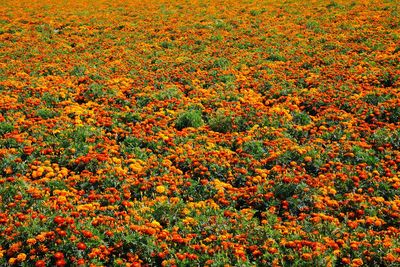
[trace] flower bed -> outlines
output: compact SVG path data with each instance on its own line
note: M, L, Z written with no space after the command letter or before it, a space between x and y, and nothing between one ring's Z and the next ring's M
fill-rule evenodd
M0 5L0 266L353 266L400 266L400 181L399 176L400 152L400 63L400 19L395 1L233 1L229 0L207 1L51 1L5 0Z

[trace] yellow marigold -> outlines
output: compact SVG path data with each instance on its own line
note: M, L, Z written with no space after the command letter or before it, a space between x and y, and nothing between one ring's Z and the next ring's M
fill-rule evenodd
M305 156L307 157L304 157L304 161L307 162L311 162L312 160L313 159L309 156Z
M196 225L197 223L195 219L191 217L187 217L182 220L185 225Z
M165 193L166 189L164 186L161 185L156 187L156 192L160 193L161 194Z
M142 171L143 169L144 168L137 163L133 163L128 166L135 172L138 173Z
M59 203L66 203L67 202L67 198L64 196L59 196L57 200Z
M17 259L12 257L13 258L10 258L8 262L10 266L11 265L14 265L17 261Z
M158 221L157 220L153 220L151 223L151 225L154 227L158 227L156 228L161 227L162 227Z
M26 260L27 255L24 253L20 253L19 255L18 253L17 260L20 262L22 262Z
M182 211L182 214L185 215L189 214L190 212L190 210L186 208L185 207Z

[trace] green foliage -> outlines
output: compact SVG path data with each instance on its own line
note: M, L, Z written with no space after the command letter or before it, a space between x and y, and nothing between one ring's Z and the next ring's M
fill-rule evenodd
M172 87L170 88L164 89L158 92L155 97L158 100L163 100L180 99L182 96L183 98L183 93L177 88L176 87Z
M287 61L285 57L279 54L270 54L266 59L266 60L271 61L283 61L283 62Z
M392 87L399 78L400 76L398 75L394 75L390 73L386 72L379 78L379 81L383 87Z
M342 126L338 126L332 131L328 131L324 132L321 136L322 139L329 141L338 141L345 135L345 131Z
M66 190L68 189L68 185L65 182L65 181L54 179L53 179L46 182L46 186L49 187L51 192L55 190Z
M17 159L18 157L17 155L13 155L9 154L5 156L3 156L0 160L0 176L1 176L5 177L13 174L8 174L6 171L7 168L11 168L12 172L12 173L16 173L25 174L28 167L28 166L26 162L18 163ZM0 146L4 147L3 145Z
M196 128L201 127L204 123L204 122L202 118L202 114L200 110L189 110L182 112L178 117L175 122L175 126L178 130L182 130L183 128L192 127Z
M400 148L400 129L394 130L393 130L386 128L378 128L370 137L370 142L374 144L378 147L381 146L386 146L384 145L389 144L392 146L396 149Z
M392 98L392 96L391 95L383 94L374 93L370 93L364 97L364 101L369 104L374 105L378 105L378 104L386 101L387 100Z
M320 28L320 23L316 21L312 20L309 20L306 24L306 28L315 32L316 33L320 33L324 31Z
M264 8L260 9L256 9L250 10L250 14L253 16L257 16L261 14L266 12L267 10Z
M226 115L222 110L218 110L216 114L209 120L209 125L211 129L212 130L216 132L225 133L229 132L233 130L233 125L232 118L230 115Z
M243 144L243 151L251 155L256 159L258 160L264 158L268 155L268 149L264 146L262 141L259 141L253 140Z
M230 75L223 75L219 77L219 80L224 83L232 83L236 80L234 75L232 74L228 74Z
M0 266L35 266L36 261L44 259L46 266L64 265L55 258L55 252L61 251L68 267L78 265L77 259L85 260L83 266L123 266L128 264L148 266L343 266L359 257L368 266L398 266L387 258L391 253L398 259L400 243L393 230L398 228L397 201L399 197L398 181L400 138L398 96L399 15L394 0L353 2L333 0L269 2L261 1L237 1L224 6L218 1L169 1L165 3L142 1L140 9L133 1L91 1L89 9L84 6L70 10L61 3L38 3L29 7L4 0L7 8L0 21L1 49L6 57L0 76ZM382 219L382 225L371 223L371 216ZM77 248L77 242L84 242L87 247L84 251ZM60 224L54 221L56 215L68 220Z
M52 94L48 92L45 92L42 96L42 100L45 102L47 107L55 107L60 101L61 100L59 96Z
M270 82L267 81L263 83L259 86L258 91L260 93L264 96L265 96L269 93L273 86Z
M164 41L160 43L160 45L162 48L169 49L174 47L174 44L172 42Z
M4 122L0 122L0 135L4 135L5 134L13 131L14 129L14 125L8 122L2 121Z
M151 97L147 96L139 96L137 97L136 98L136 105L140 108L142 108L146 106L151 102L152 102L153 99Z
M225 70L228 68L231 63L230 62L227 58L222 57L217 59L213 62L212 67L215 68L219 68Z
M379 159L376 155L375 151L371 149L365 149L361 147L357 146L353 146L352 151L353 154L354 152L354 157L345 157L342 159L346 162L353 164L366 163L368 166L373 167L378 163L379 163Z
M41 108L43 109L40 109L36 111L36 115L44 119L48 119L53 118L59 116L59 113L50 109L46 108Z
M74 66L70 73L73 76L81 77L85 75L86 71L87 70L85 66Z
M301 159L301 155L297 152L299 151L292 150L288 150L278 156L276 160L276 164L283 165L288 165L293 161L297 162Z
M311 119L310 117L307 113L303 112L299 111L301 112L294 112L292 113L293 117L293 121L295 124L302 125L307 125L311 123Z
M83 92L83 96L88 100L95 100L101 98L111 97L115 96L115 92L113 90L107 89L104 88L104 85L97 83L91 83L88 88Z

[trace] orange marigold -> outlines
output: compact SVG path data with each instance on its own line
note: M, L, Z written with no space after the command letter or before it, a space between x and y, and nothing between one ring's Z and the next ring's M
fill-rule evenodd
M20 262L22 262L26 260L27 255L24 253L20 253L19 255L18 253L17 260Z
M358 258L355 259L354 258L351 264L352 267L356 267L364 265L363 264L363 263L362 259Z

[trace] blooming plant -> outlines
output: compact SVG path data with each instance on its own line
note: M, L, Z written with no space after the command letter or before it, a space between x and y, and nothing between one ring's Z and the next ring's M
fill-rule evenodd
M0 7L0 266L396 266L400 266L400 23L399 6L396 1L332 0L277 1L267 0L240 1L226 0L193 1L53 0L2 0Z

